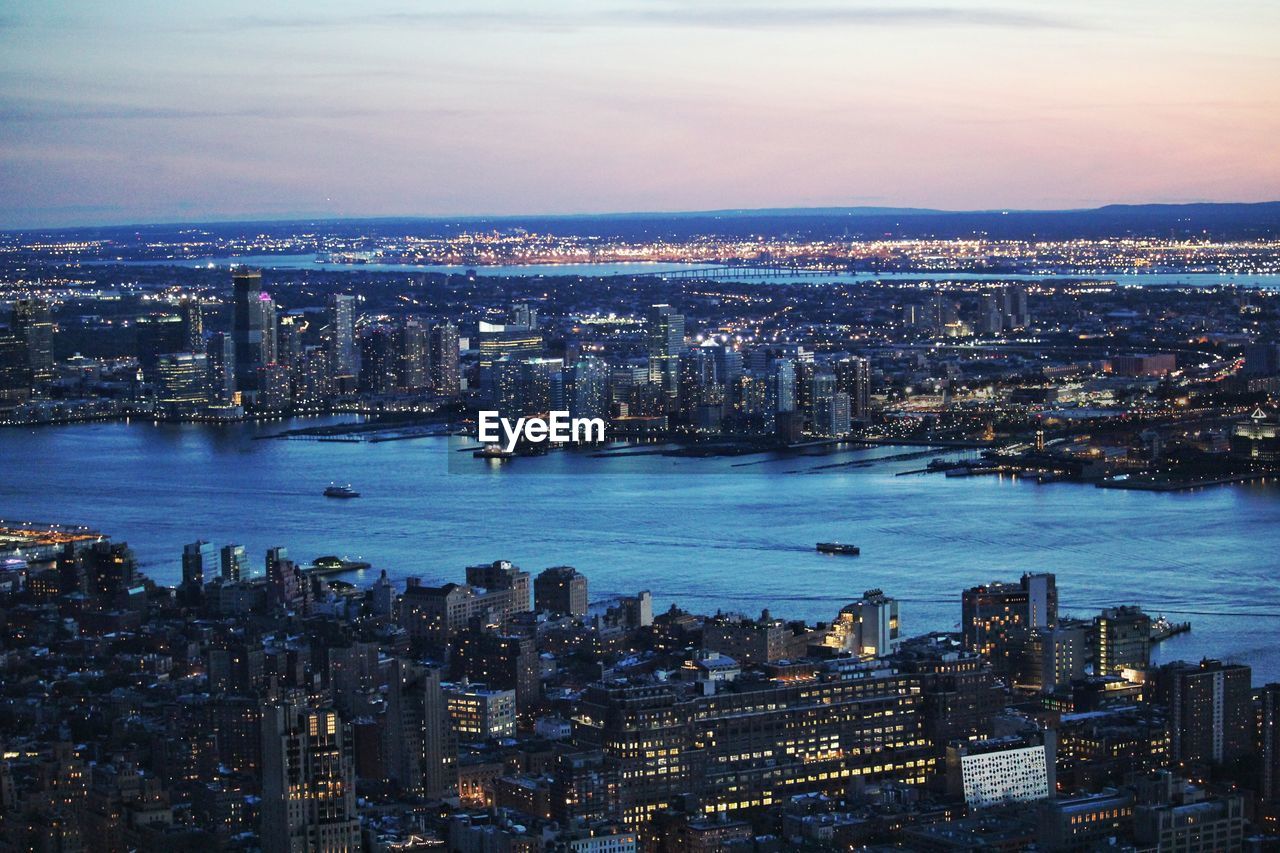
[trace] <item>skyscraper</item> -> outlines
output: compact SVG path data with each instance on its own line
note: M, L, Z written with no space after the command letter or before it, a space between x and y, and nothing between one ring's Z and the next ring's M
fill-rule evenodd
M397 385L404 392L420 391L430 386L430 354L428 329L416 318L407 318L397 329Z
M196 353L205 351L204 341L202 307L198 297L187 297L182 301L181 306L183 337L186 351Z
M448 322L432 326L430 332L428 360L430 367L432 389L436 394L447 397L456 397L460 391L459 356L459 344L457 328Z
M12 314L12 331L24 343L32 381L36 383L51 380L53 376L53 324L50 304L44 300L36 298L20 298L14 304Z
M237 582L245 576L246 552L244 545L228 544L223 547L220 552L220 575L224 581Z
M834 366L837 390L848 394L850 402L850 416L853 421L861 423L867 422L870 417L870 363L867 359L855 356L850 356L836 362Z
M212 576L216 559L216 553L214 545L204 540L199 540L184 546L182 558L182 584L184 588L198 590L202 587L206 579Z
M362 849L360 825L356 810L355 781L351 730L333 709L317 709L293 703L280 703L263 708L262 848L281 853L353 853Z
M674 410L678 405L679 382L679 356L684 346L685 328L685 318L670 305L658 304L650 307L647 330L650 382L659 385L668 400L668 410Z
M232 334L234 345L234 360L236 387L242 390L256 389L257 369L266 363L264 359L264 312L262 305L264 299L270 302L270 297L261 290L261 271L239 268L233 274L233 321Z
M329 333L332 344L332 361L331 366L337 387L346 390L354 384L358 371L356 345L354 327L354 296L347 294L332 294L329 298Z
M222 332L217 332L210 336L206 349L208 376L209 401L215 404L226 405L232 402L236 393L235 345L232 335Z

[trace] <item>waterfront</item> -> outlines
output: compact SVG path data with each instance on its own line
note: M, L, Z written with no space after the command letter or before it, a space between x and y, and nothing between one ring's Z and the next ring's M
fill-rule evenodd
M370 560L375 570L348 579L368 583L383 567L397 580L417 574L430 584L461 580L464 565L503 558L536 572L550 565L571 564L590 577L592 599L649 588L659 609L674 601L694 611L771 609L778 616L828 621L843 604L876 586L901 600L905 634L956 628L962 587L1031 571L1057 572L1064 614L1090 615L1105 606L1132 602L1195 627L1161 646L1159 658L1217 656L1252 664L1256 683L1280 679L1280 654L1270 640L1280 620L1280 595L1269 541L1280 524L1280 488L1264 483L1169 494L1104 490L1072 484L1040 486L996 477L947 479L939 475L893 476L921 465L919 459L805 472L836 462L901 453L893 447L811 458L675 459L656 455L598 459L563 452L498 466L457 464L442 437L373 444L254 440L289 425L281 421L222 426L107 423L0 431L0 518L88 524L132 545L146 573L163 583L177 583L182 545L197 538L246 544L258 572L265 548L284 544L298 560L333 553ZM861 557L819 556L812 546L828 539L860 545ZM332 481L352 483L364 496L354 501L325 500L320 493Z
M97 262L88 265L153 266L225 268L241 265L281 270L307 270L462 274L472 270L479 276L499 277L656 275L663 273L702 270L712 279L727 268L703 263L646 262L541 264L480 266L385 263L352 263L316 262L317 255L285 255L281 254L207 258L187 258ZM1280 289L1280 274L1187 273L1034 273L922 272L845 273L788 274L770 281L799 283L901 281L976 282L991 280L1031 282L1056 279L1109 281L1124 285L1157 286L1210 287L1223 285L1273 290Z

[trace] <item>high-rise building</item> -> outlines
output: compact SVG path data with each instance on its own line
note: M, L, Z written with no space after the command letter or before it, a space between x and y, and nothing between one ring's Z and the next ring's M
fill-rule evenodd
M26 399L32 391L32 373L25 343L17 334L0 334L0 401L18 402Z
M465 682L457 684L445 684L443 688L451 728L454 736L460 742L514 737L516 732L516 704L515 691L511 689L501 690L489 688L482 684Z
M1052 628L1057 622L1057 595L1055 575L1047 573L1024 574L1018 583L995 583L966 589L962 595L962 630L965 647L986 656L1001 673L1008 675L1016 669L1016 652L1032 628Z
M156 401L167 410L175 413L188 412L201 408L207 403L209 398L207 357L204 353L176 352L158 356L155 367Z
M540 700L538 672L538 655L533 638L501 634L474 627L458 633L451 642L449 648L450 677L454 680L465 680L482 683L491 688L514 691L518 710L523 712L536 706Z
M398 368L397 372L398 388L405 392L418 392L430 386L430 353L428 328L415 318L408 318L396 329Z
M354 853L363 849L356 802L351 728L334 711L281 702L263 708L263 771L261 817L263 849L283 853Z
M1150 662L1151 620L1139 607L1123 606L1103 610L1100 616L1094 618L1095 670L1100 675L1118 674L1124 669L1145 670Z
M1179 661L1160 668L1156 677L1158 698L1167 707L1170 735L1170 755L1176 761L1184 763L1219 763L1247 755L1252 749L1254 721L1250 667L1205 659L1197 665Z
M295 408L310 411L323 410L329 406L334 390L332 377L331 358L326 346L309 346L304 349L299 357L297 366L292 372L292 381L293 401Z
M216 549L213 544L203 540L199 540L184 546L182 558L182 587L191 590L198 590L203 587L206 580L213 578L217 557Z
M457 328L448 322L432 326L430 330L429 349L429 359L432 389L436 394L447 397L455 397L460 393L459 344Z
M399 362L395 330L380 325L366 328L360 339L359 390L366 392L380 394L391 394L396 392L398 385Z
M194 297L187 297L181 302L182 334L185 347L185 351L196 353L205 352L202 306L198 298Z
M529 573L520 569L509 561L499 560L489 563L466 567L466 580L469 585L490 590L508 590L511 594L511 613L528 612L531 608L531 581Z
M586 615L588 607L588 584L586 576L569 566L547 568L534 579L534 594L535 610L581 617Z
M220 552L220 575L224 581L233 582L238 582L243 578L247 578L246 561L246 551L244 545L228 544L223 547Z
M276 306L270 296L261 289L261 271L240 268L233 273L233 338L236 387L241 390L256 390L259 368L277 362Z
M24 345L32 381L38 383L51 380L54 374L53 341L54 326L50 304L45 300L33 297L16 299L12 311L12 331Z
M1060 687L1069 686L1073 681L1084 677L1086 664L1091 646L1091 626L1086 622L1074 620L1069 622L1061 621L1053 627L1033 628L1028 631L1021 650L1021 665L1015 676L1017 686L1022 689L1046 692L1052 692Z
M331 342L331 362L332 376L338 388L345 390L347 386L354 386L358 373L357 354L355 332L355 298L348 294L332 294L329 298L328 308L329 338Z
M837 390L848 395L850 403L850 415L853 422L864 423L870 420L870 363L867 359L851 355L834 363Z
M1260 799L1274 810L1280 803L1280 683L1270 683L1263 688L1260 695L1260 705L1258 714L1262 770L1261 774Z
M521 325L492 324L482 321L478 325L478 376L481 391L492 397L496 394L496 378L495 365L502 360L514 363L541 356L543 348L543 339L540 331Z
M781 412L795 412L797 407L796 376L794 363L789 359L779 359L774 363L773 372L773 379L775 386L776 411Z
M610 371L608 365L604 360L594 356L580 356L569 369L565 391L566 403L572 417L593 417L606 418L609 414L609 381Z
M230 405L234 399L236 392L235 346L232 335L222 332L216 332L210 336L206 349L208 376L207 378L210 402L217 405Z
M659 304L651 307L649 311L647 331L650 381L660 387L667 398L669 410L673 410L678 406L679 383L679 356L684 347L685 327L685 318L670 305Z
M832 624L825 644L861 657L871 659L890 655L898 645L899 629L898 602L878 589L866 591L860 600L845 606Z

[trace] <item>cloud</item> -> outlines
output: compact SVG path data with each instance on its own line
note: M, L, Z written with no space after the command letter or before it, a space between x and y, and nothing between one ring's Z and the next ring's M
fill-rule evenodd
M47 122L101 120L160 120L232 119L241 118L280 120L327 120L385 116L385 111L344 108L289 109L251 108L228 109L156 107L106 103L76 103L0 97L0 113L7 122ZM448 109L406 110L396 112L433 116L437 118L465 116L471 114L468 110Z
M224 19L217 25L220 29L236 31L250 29L320 29L365 26L429 26L452 29L563 32L585 29L637 26L642 27L679 27L727 30L809 28L833 26L927 26L1078 30L1092 29L1081 21L1060 16L990 7L958 7L938 5L786 5L768 6L739 3L712 3L693 5L678 4L625 6L608 9L597 7L570 14L531 8L507 11L470 9L460 10L380 12L335 17L299 16L248 16Z

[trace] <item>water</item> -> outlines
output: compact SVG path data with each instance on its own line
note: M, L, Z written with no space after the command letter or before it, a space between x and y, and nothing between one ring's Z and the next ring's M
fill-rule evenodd
M471 269L481 276L604 276L650 274L701 269L711 278L725 269L704 264L647 262L609 263L583 263L483 266L398 264L376 263L357 264L326 262L317 264L315 254L300 255L258 255L214 258L103 262L128 266L228 267L242 265L273 269L313 269L338 271L463 273ZM1211 287L1224 285L1280 290L1280 274L1179 273L1055 274L1005 274L949 272L888 273L821 273L766 279L775 283L902 281L941 281L964 282L992 280L1035 281L1066 278L1111 281L1126 285Z
M507 558L534 572L553 565L572 564L589 576L592 599L650 588L659 610L674 602L701 613L722 609L828 621L842 605L876 586L900 599L906 634L956 628L962 587L1030 571L1056 572L1064 612L1088 616L1105 606L1131 603L1193 625L1193 631L1161 645L1162 658L1216 656L1253 664L1255 683L1280 679L1280 589L1274 543L1280 524L1280 489L1274 485L1222 487L1172 494L1103 490L1072 484L1044 485L993 477L893 476L895 472L923 467L925 458L793 474L836 462L901 453L892 447L809 458L684 459L649 456L601 459L563 452L496 466L450 451L447 438L366 444L253 439L286 424L221 426L108 423L0 431L0 518L86 524L130 543L149 575L170 585L179 579L181 546L197 538L245 544L259 568L266 548L285 544L297 560L332 553L368 559L376 568L350 580L369 583L383 567L396 579L418 574L428 583L462 580L464 565ZM861 545L862 557L819 556L812 545L826 539ZM351 483L364 495L355 501L326 500L320 493L329 482Z

